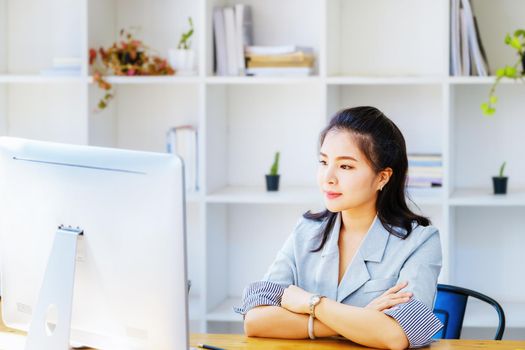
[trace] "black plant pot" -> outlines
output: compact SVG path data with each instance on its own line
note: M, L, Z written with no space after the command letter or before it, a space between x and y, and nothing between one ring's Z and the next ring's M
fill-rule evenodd
M505 194L507 193L507 189L508 177L492 177L493 180L494 194Z
M279 187L279 181L280 175L266 175L266 185L267 191L278 191Z

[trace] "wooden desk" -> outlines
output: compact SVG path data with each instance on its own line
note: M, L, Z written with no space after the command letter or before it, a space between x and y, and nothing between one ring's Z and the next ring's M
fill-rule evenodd
M215 346L230 350L245 350L249 349L260 350L275 350L279 349L288 350L304 349L311 350L331 350L342 349L347 350L362 349L370 349L345 340L333 339L303 340L287 340L256 338L249 338L243 335L229 334L191 334L190 339L190 345L194 347L201 343ZM459 350L482 349L505 350L525 350L525 341L505 341L461 340L441 340L424 349L441 350ZM0 316L0 334L10 333L24 337L25 333L7 328L3 323ZM83 348L86 350L92 350L94 349Z
M351 350L357 349L361 350L369 348L358 345L349 341L334 339L298 340L286 340L255 338L249 338L242 335L222 334L192 334L190 343L192 347L200 343L211 345L230 350L243 350L247 349L266 350L275 350L279 349L288 350L304 349L313 350L334 350L338 349ZM480 349L503 350L525 350L525 340L519 341L467 340L440 340L422 349L443 350L463 350Z

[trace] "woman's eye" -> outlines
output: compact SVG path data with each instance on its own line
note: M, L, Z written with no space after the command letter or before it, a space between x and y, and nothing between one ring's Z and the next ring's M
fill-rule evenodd
M323 165L326 165L327 164L326 161L322 160L320 160L319 163Z
M341 168L346 170L353 169L353 167L348 165L341 165Z

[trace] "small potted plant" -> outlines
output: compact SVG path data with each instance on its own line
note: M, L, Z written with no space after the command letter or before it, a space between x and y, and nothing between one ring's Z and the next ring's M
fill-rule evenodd
M508 177L504 176L503 177L504 171L506 164L504 161L500 167L499 174L499 176L495 176L491 179L493 179L494 194L506 194L507 190Z
M506 66L497 70L496 73L496 79L490 89L488 101L481 104L481 109L484 115L491 116L495 113L495 105L497 102L497 98L495 94L496 87L503 78L509 78L515 80L519 79L523 80L525 76L525 29L517 29L513 35L507 34L505 38L505 44L513 48L517 51L518 58L513 66ZM518 72L518 68L521 64L521 72Z
M279 187L279 181L280 175L278 174L279 160L280 156L280 152L276 152L275 155L274 161L271 167L270 172L270 173L266 175L266 183L267 191L278 191Z
M178 44L176 49L169 49L169 57L170 63L179 75L190 75L194 74L195 60L195 52L191 48L191 38L194 32L193 22L190 16L188 19L190 27L187 32L182 33Z

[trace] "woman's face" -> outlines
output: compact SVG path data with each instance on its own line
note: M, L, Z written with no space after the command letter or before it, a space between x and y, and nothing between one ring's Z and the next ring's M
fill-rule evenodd
M318 184L323 195L326 208L332 212L338 212L360 207L366 205L375 204L377 197L378 190L385 184L384 178L381 174L376 174L368 162L365 156L360 150L354 140L354 136L347 131L337 130L328 131L320 150L318 172Z

